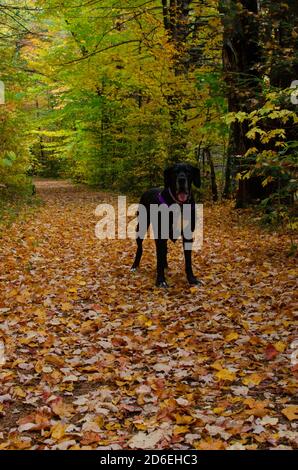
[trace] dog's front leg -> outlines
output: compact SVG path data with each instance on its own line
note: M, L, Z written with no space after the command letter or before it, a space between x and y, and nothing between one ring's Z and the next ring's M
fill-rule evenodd
M165 278L165 273L164 275L165 268L167 248L167 240L161 240L159 239L155 241L156 245L157 267L157 275L156 286L159 287L166 288L169 286L168 285Z
M167 242L166 240L165 247L165 248L163 252L164 262L164 269L167 270L168 268L167 254L168 252L167 246Z
M193 273L192 266L192 241L188 241L185 239L183 239L183 246L185 261L185 268L186 274L189 284L194 285L198 285L201 283L200 282Z

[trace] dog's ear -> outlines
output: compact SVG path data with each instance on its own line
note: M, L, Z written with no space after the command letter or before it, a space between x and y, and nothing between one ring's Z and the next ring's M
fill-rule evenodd
M172 171L173 167L169 167L164 170L164 184L165 188L169 187L171 182Z
M193 166L192 167L192 174L193 184L198 188L200 188L201 184L200 171L199 169Z

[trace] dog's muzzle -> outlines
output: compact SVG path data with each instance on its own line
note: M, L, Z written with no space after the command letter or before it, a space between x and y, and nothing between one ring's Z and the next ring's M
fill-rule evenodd
M177 200L181 203L186 203L189 198L188 182L186 177L182 176L184 177L178 177L176 187L177 188L176 193Z

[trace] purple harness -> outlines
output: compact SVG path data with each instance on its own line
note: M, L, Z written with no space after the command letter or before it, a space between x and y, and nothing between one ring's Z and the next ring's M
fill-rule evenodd
M169 206L162 195L161 192L158 194L158 202L161 204L166 204L169 208Z

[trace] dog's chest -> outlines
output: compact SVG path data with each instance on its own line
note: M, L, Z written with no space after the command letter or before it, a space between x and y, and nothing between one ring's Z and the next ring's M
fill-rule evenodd
M184 235L188 233L189 230L191 230L191 217L192 217L191 213L185 213L185 212L181 210L180 213L176 213L175 216L172 214L170 214L169 221L169 240L173 241L174 243Z

